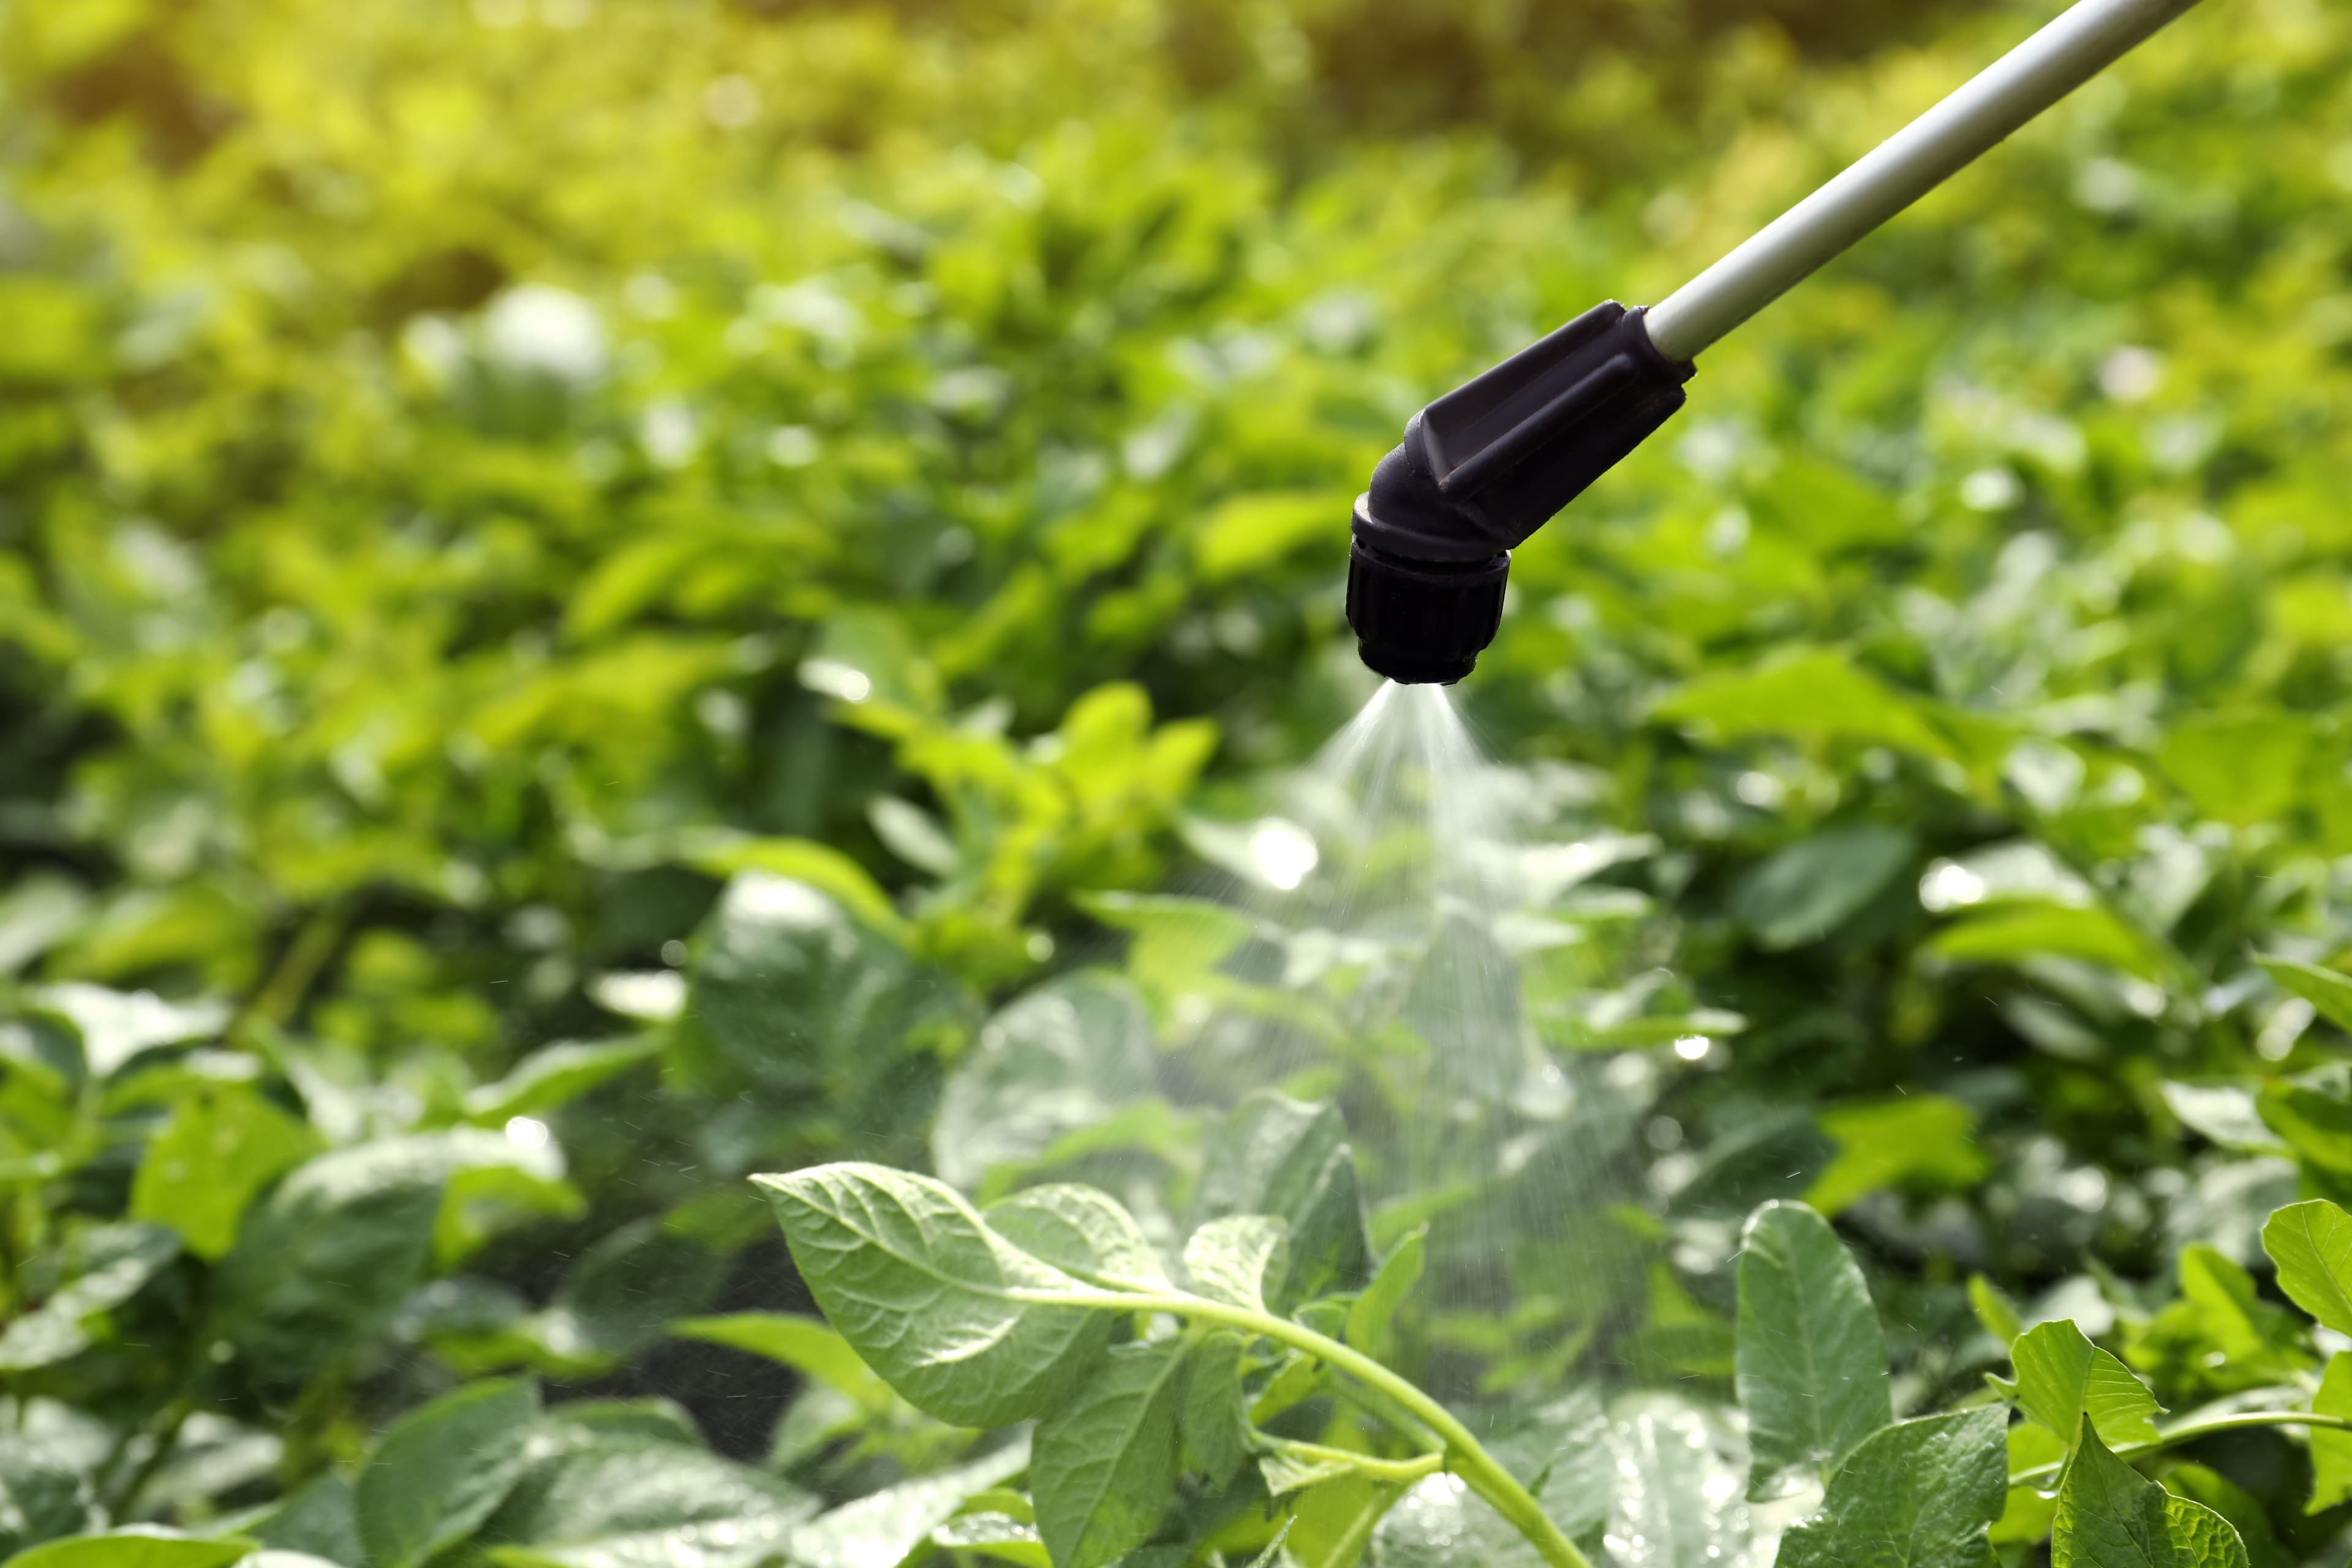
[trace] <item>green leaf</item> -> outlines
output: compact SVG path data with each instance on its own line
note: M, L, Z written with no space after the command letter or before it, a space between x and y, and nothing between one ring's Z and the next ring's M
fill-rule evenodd
M747 888L750 897L774 897L773 882L792 882L838 904L872 930L898 940L905 936L905 924L885 890L862 866L839 850L822 843L798 838L725 837L698 847L691 859L698 869L734 879L730 888Z
M1541 1568L1542 1559L1518 1531L1505 1521L1455 1476L1440 1474L1419 1480L1379 1521L1373 1533L1373 1561L1381 1568L1456 1568L1463 1564L1476 1564L1480 1568Z
M2171 1080L2161 1085L2168 1109L2185 1125L2221 1148L2237 1152L2270 1153L2282 1151L2279 1139L2262 1119L2258 1104L2258 1086L2251 1082L2192 1082Z
M230 1249L248 1204L273 1178L317 1152L320 1140L307 1124L247 1087L224 1085L205 1087L182 1099L145 1149L132 1186L131 1215L173 1228L192 1253L217 1260Z
M2352 1102L2314 1088L2281 1081L2266 1082L2255 1096L2261 1120L2281 1137L2298 1158L2330 1173L2352 1175Z
M651 1345L668 1332L671 1321L701 1310L725 1280L726 1259L697 1239L670 1232L656 1218L622 1226L584 1250L567 1272L540 1320L542 1334L571 1353L614 1362Z
M957 1469L891 1487L837 1508L796 1529L790 1537L787 1559L798 1568L866 1568L901 1562L972 1499L1027 1468L1034 1468L1030 1444L1014 1443Z
M1954 963L2017 963L2038 958L2069 959L2109 967L2143 979L2157 980L2163 973L2163 961L2143 935L2103 906L2016 905L1989 910L1962 919L1938 934L1931 943L1933 952Z
M196 1537L153 1526L134 1525L106 1532L59 1539L31 1548L7 1560L7 1568L223 1568L243 1558L254 1549L251 1542L234 1537Z
M1746 671L1721 671L1702 675L1668 696L1652 710L1654 719L1699 728L1722 737L1778 733L1886 745L1930 756L1963 760L1949 740L1930 722L1916 701L1854 667L1843 653L1826 648L1787 650Z
M1988 1568L1994 1562L1988 1528L2002 1515L2007 1495L2006 1415L1999 1407L1986 1407L1894 1424L1859 1446L1830 1482L1819 1514L1790 1529L1780 1543L1779 1568L1840 1568L1866 1563L1873 1568Z
M1370 1255L1353 1155L1340 1115L1333 1107L1310 1105L1265 1090L1245 1099L1219 1128L1210 1142L1195 1201L1195 1225L1231 1215L1260 1215L1283 1220L1288 1227L1289 1258L1286 1273L1271 1296L1279 1304L1360 1285L1369 1272Z
M2256 962L2281 987L2310 1003L2319 1015L2347 1033L2352 1033L2352 977L2334 969L2288 958L2257 955Z
M1243 1359L1247 1343L1238 1332L1218 1328L1201 1334L1190 1352L1181 1421L1181 1462L1185 1469L1206 1477L1214 1487L1223 1488L1248 1460L1253 1436L1244 1402Z
M1758 946L1769 952L1782 952L1821 940L1849 920L1915 863L1917 843L1907 832L1874 824L1863 824L1831 829L1780 850L1745 873L1730 891L1729 909L1754 934Z
M1354 497L1348 490L1251 491L1230 497L1214 508L1192 534L1195 560L1203 579L1214 584L1262 571L1307 543L1328 546L1349 516Z
M1245 1568L1276 1568L1283 1559L1285 1546L1292 1526L1292 1521L1285 1521L1274 1537L1256 1556L1252 1559Z
M1807 1205L1832 1216L1867 1194L1891 1186L1921 1184L1938 1189L1965 1190L1981 1180L1990 1167L1975 1137L1975 1114L1962 1103L1937 1094L1912 1094L1884 1100L1848 1104L1822 1110L1816 1118L1822 1131L1836 1142L1838 1152L1803 1194Z
M1990 1279L1981 1274L1971 1274L1968 1283L1968 1292L1972 1312L1982 1328L2005 1346L2013 1343L2024 1329L2014 1305Z
M2315 1200L2287 1205L2273 1213L2261 1233L2263 1248L2277 1266L2277 1283L2291 1300L2321 1324L2338 1332L2352 1333L2352 1216L2332 1202Z
M870 1408L887 1406L891 1393L845 1339L819 1319L795 1314L754 1311L681 1320L669 1325L672 1334L740 1350L793 1367Z
M1759 524L1801 537L1811 548L1826 553L1860 545L1889 543L1901 536L1906 527L1895 499L1846 469L1822 459L1789 451L1750 493Z
M83 1532L97 1521L87 1479L79 1470L24 1434L0 1434L0 1561L45 1540Z
M267 1548L312 1554L336 1563L354 1564L365 1562L365 1549L359 1537L352 1480L342 1473L330 1469L301 1487L249 1531Z
M1716 1440L1705 1416L1694 1407L1668 1396L1644 1396L1612 1424L1607 1442L1614 1476L1607 1523L1608 1537L1628 1546L1612 1555L1626 1568L1717 1568L1737 1558L1746 1542L1747 1524L1741 1471Z
M2072 1321L2061 1320L2039 1325L2014 1341L2011 1352L2017 1378L2002 1389L2027 1418L2071 1443L2087 1415L2102 1439L2112 1447L2156 1440L2155 1418L2161 1411L2153 1395L2113 1354L2093 1345Z
M1078 897L1079 907L1106 925L1132 933L1126 965L1139 983L1164 996L1180 995L1201 988L1217 967L1248 940L1254 928L1250 918L1224 904L1209 900L1150 894L1094 893Z
M1287 1237L1284 1222L1265 1215L1234 1215L1213 1220L1201 1226L1185 1244L1184 1263L1186 1276L1195 1291L1209 1298L1261 1311L1265 1310L1265 1288L1270 1280L1278 1280L1284 1276Z
M549 1419L555 1424L593 1435L685 1446L700 1451L705 1442L689 1412L667 1397L651 1396L566 1399Z
M409 1568L467 1539L498 1509L529 1461L525 1439L540 1414L539 1390L527 1381L490 1381L467 1385L406 1415L390 1427L355 1481L354 1506L359 1532L374 1568Z
M1002 1237L1076 1278L1146 1290L1165 1289L1169 1282L1158 1257L1127 1210L1108 1195L1091 1187L1060 1184L1027 1188L983 1211L986 1224Z
M1832 1473L1866 1437L1893 1420L1884 1333L1859 1268L1825 1220L1800 1204L1769 1203L1759 1208L1746 1224L1738 1268L1737 1385L1748 1417L1754 1460L1750 1495L1766 1499Z
M1615 1486L1609 1426L1596 1394L1580 1390L1552 1400L1465 1415L1465 1419L1495 1458L1527 1488L1554 1523L1573 1541L1584 1538L1605 1523ZM1417 1482L1380 1521L1374 1535L1374 1560L1381 1568L1543 1568L1544 1559L1526 1538L1454 1476L1440 1473Z
M2179 1268L2180 1294L2145 1322L2134 1326L2126 1351L2131 1362L2157 1381L2178 1380L2225 1393L2299 1380L2318 1370L2309 1348L2310 1328L2297 1313L2264 1300L2256 1280L2237 1260L2205 1244L2194 1242L2181 1249Z
M1612 1488L1609 1424L1598 1394L1587 1387L1539 1402L1507 1406L1480 1426L1480 1434L1490 1453L1534 1495L1549 1517L1574 1540L1582 1538L1605 1523Z
M935 1529L929 1539L932 1543L1015 1564L1015 1568L1054 1568L1053 1563L1034 1525L1005 1512L967 1510Z
M450 1168L434 1232L432 1260L436 1270L453 1269L505 1228L538 1218L578 1219L586 1212L586 1199L564 1178L562 1152L551 1142L531 1147L483 1129L462 1126L437 1135L450 1156Z
M533 1440L530 1463L475 1540L493 1544L494 1558L572 1564L667 1564L684 1560L751 1563L773 1555L817 1510L816 1499L777 1477L665 1436L576 1426L569 1406L559 1405Z
M221 1261L215 1275L214 1335L229 1337L265 1383L280 1387L299 1384L350 1347L383 1330L425 1272L445 1191L454 1173L495 1156L503 1139L467 1129L466 1133L381 1140L324 1153L298 1167L247 1214L236 1244Z
M1323 1453L1278 1441L1258 1455L1256 1461L1261 1481L1267 1496L1278 1500L1319 1485L1362 1472L1360 1457L1351 1453Z
M2315 1486L2305 1511L2316 1514L2352 1499L2352 1430L2315 1427L2308 1432ZM2331 1356L2321 1383L2310 1404L2314 1413L2352 1419L2352 1352L2342 1352Z
M158 1047L207 1039L216 1035L228 1019L226 1005L215 1002L168 1003L150 992L129 993L79 981L69 981L33 988L32 998L68 1022L79 1037L87 1070L93 1079L108 1079L140 1054Z
M918 645L900 615L882 605L865 605L839 609L827 617L814 656L801 664L799 674L803 686L841 699L857 720L894 732L910 718L939 713L945 699L939 672Z
M1020 1292L1076 1291L1077 1281L995 1237L960 1193L935 1180L872 1165L845 1163L753 1179L768 1192L800 1272L826 1317L878 1374L912 1404L941 1419L970 1426L1003 1426L1055 1409L1099 1364L1110 1326L1108 1314L1022 1300Z
M1067 1405L1042 1416L1034 1433L1030 1475L1037 1527L1057 1568L1101 1568L1150 1538L1174 1496L1179 1454L1178 1421L1182 1401L1183 1342L1172 1340L1117 1347Z
M824 1105L827 1113L875 1130L890 1129L929 1104L937 1057L921 1043L963 1023L963 998L948 976L915 959L880 927L854 917L850 906L803 880L750 871L733 879L696 938L686 1011L670 1028L672 1060L688 1082L714 1092L751 1090L796 1106Z
M596 1043L567 1042L547 1046L529 1055L501 1079L468 1091L465 1101L467 1115L485 1125L500 1125L515 1116L540 1115L557 1109L653 1057L660 1048L657 1036Z
M102 372L110 357L104 341L105 313L96 290L64 279L20 271L0 279L0 381L24 383L60 382L79 379Z
M1293 1506L1290 1533L1286 1539L1288 1555L1302 1568L1351 1568L1362 1556L1379 1523L1408 1489L1400 1483L1371 1479L1358 1474L1318 1485L1300 1496Z
M94 1343L89 1321L129 1301L179 1256L180 1240L173 1232L159 1226L124 1223L96 1226L79 1237L69 1252L79 1269L37 1309L20 1317L0 1333L0 1372L27 1371L70 1359Z
M1997 1545L2037 1545L2048 1539L2056 1507L2053 1482L2046 1479L2011 1486L2002 1514L1991 1528L1991 1540ZM2012 1476L2045 1466L2062 1466L2070 1450L2069 1440L2025 1420L2011 1425L2008 1431L2008 1470Z
M2315 737L2309 720L2295 714L2259 711L2242 714L2189 713L2168 726L2158 749L2158 762L2205 817L2247 826L2274 821L2295 803L2302 787L2299 773Z
M1407 1234L1381 1261L1370 1282L1350 1306L1345 1330L1345 1342L1378 1361L1390 1362L1395 1352L1394 1324L1400 1310L1420 1280L1425 1268L1427 1226L1423 1226Z
M2106 1448L2085 1416L2075 1453L2062 1479L2052 1539L2052 1568L2249 1568L2248 1555L2235 1531L2210 1508L2168 1494L2161 1485L2145 1479Z
M1116 1107L1143 1099L1153 1091L1156 1065L1150 1018L1132 987L1116 977L1081 973L1033 991L991 1017L949 1075L931 1137L934 1167L944 1179L967 1190L980 1190L992 1171L1025 1165L1043 1157L1065 1136L1101 1123Z

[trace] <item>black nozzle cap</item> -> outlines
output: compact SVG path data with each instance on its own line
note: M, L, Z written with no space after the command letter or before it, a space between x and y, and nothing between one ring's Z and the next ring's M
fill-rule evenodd
M1666 355L1650 341L1642 312L1610 300L1415 414L1402 443L1381 461L1355 510L1348 612L1367 665L1395 680L1452 682L1466 675L1497 628L1509 552L1643 442L1685 405L1693 366Z
M1507 552L1475 562L1415 563L1388 554L1359 538L1351 548L1347 594L1347 617L1358 636L1360 658L1374 672L1402 684L1454 684L1468 675L1499 627L1508 567Z

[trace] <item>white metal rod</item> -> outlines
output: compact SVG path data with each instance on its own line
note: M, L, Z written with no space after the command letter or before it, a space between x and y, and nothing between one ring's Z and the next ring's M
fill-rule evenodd
M2044 28L1646 313L1647 331L1659 350L1678 360L1690 360L2191 7L2200 0L2081 0Z

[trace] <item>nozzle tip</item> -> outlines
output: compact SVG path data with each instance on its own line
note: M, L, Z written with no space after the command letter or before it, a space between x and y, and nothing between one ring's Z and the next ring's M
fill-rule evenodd
M1509 562L1507 552L1469 562L1415 562L1385 552L1357 539L1352 544L1347 595L1347 616L1359 639L1360 658L1374 672L1402 684L1454 684L1468 675L1498 630Z

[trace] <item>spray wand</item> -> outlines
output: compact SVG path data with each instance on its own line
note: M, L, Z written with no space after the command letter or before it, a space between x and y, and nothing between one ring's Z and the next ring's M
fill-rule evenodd
M2048 26L1654 308L1632 310L1606 301L1416 413L1356 504L1346 609L1366 666L1398 683L1452 684L1468 674L1498 629L1511 552L1682 408L1697 355L2199 2L2195 0L2081 0Z

